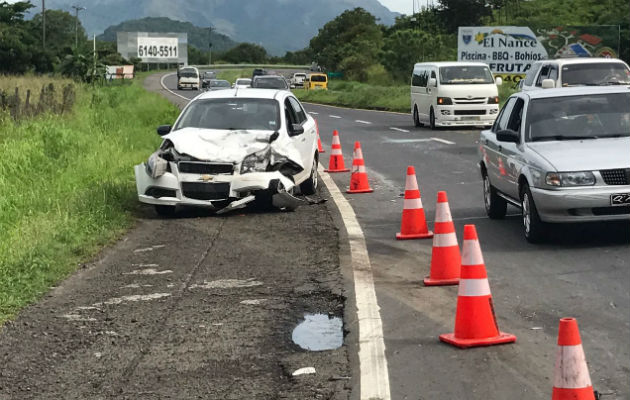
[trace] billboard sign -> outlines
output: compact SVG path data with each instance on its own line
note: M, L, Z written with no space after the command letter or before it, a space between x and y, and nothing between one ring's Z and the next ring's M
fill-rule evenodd
M539 41L544 45L548 52L550 58L583 57L596 57L617 58L619 53L620 41L620 27L617 25L597 25L595 26L559 26L551 28L546 28L538 29L536 33Z
M187 52L187 33L164 33L142 32L117 32L117 48L122 57L128 60L132 58L139 58L145 63L161 63L180 64L187 65L188 61Z
M548 58L547 50L539 41L531 29L527 27L502 26L500 27L459 27L458 42L458 61L476 61L488 64L492 72L497 76L501 76L506 81L517 81L524 76L531 67L533 62Z

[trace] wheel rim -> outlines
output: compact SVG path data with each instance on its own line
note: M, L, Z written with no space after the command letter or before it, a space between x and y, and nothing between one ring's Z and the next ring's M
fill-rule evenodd
M484 189L484 201L486 209L487 210L489 210L491 206L490 187L490 185L489 180L487 176L484 176L484 183L483 181Z
M317 164L317 158L314 158L313 163L311 175L312 175L313 188L316 189L317 189L318 183Z
M522 211L523 223L526 235L527 234L529 234L531 225L531 212L528 195L527 193L524 193L522 203Z

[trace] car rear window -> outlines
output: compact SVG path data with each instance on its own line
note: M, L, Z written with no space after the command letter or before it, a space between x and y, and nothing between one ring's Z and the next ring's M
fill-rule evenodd
M595 85L607 85L630 84L630 71L626 65L620 62L609 62L605 63L568 64L562 67L562 86Z
M528 141L565 140L593 139L597 138L630 136L630 93L611 93L609 94L599 94L532 99L529 104L526 131Z
M325 82L327 81L327 77L324 75L311 75L310 80L310 81L315 82Z
M276 131L280 126L280 114L278 102L272 99L244 98L223 98L219 99L202 99L194 101L184 112L174 128L176 130L192 127L196 128L226 130L267 130Z

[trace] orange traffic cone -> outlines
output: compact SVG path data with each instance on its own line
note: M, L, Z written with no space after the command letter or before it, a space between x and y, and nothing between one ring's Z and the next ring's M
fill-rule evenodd
M485 267L475 227L474 225L464 225L464 238L461 274L459 285L456 316L454 333L439 335L440 340L461 348L492 345L515 342L517 338L513 335L501 332L498 328Z
M369 193L374 191L369 186L368 178L361 149L360 142L356 140L354 148L353 157L352 172L349 191L348 189L346 193Z
M431 263L430 276L424 279L425 286L449 285L455 285L459 283L461 264L461 257L454 226L451 215L446 192L440 191L437 196L436 216L435 218L433 243Z
M555 364L554 379L552 396L552 400L595 400L595 396L588 369L576 319L572 318L562 318L559 323L558 342L558 347Z
M331 173L336 172L346 172L350 169L345 168L340 141L339 138L339 134L337 130L334 130L333 133L332 145L332 149L330 158L329 163L329 168L324 171Z
M318 151L321 155L321 153L325 153L325 150L323 149L319 133L318 123L317 120L313 120L315 121L317 137L318 145Z
M408 166L406 179L403 211L402 216L401 231L395 235L398 240L431 238L434 232L429 231L427 226L425 214L422 204L421 198L416 179L415 170L414 166Z

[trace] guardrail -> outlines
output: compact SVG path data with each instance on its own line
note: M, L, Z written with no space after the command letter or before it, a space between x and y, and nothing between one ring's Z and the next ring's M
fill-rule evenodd
M291 65L259 64L213 64L209 65L189 65L197 68L208 69L230 69L253 68L257 68L280 69L301 69L308 70L310 67L310 65Z

